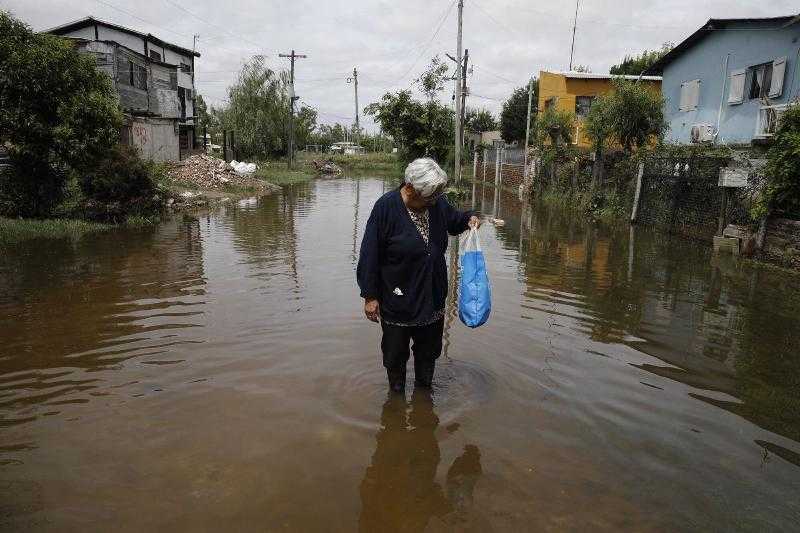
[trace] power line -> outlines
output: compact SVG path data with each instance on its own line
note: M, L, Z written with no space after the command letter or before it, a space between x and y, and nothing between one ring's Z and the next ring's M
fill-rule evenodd
M419 60L425 53L433 42L450 14L457 0L452 0L435 30L433 35L426 45L411 65L401 77L396 80L393 84L394 85L406 78L406 77L416 65Z
M188 10L172 0L165 0L163 1L204 23L222 30L231 36L237 38L254 46L258 49L264 51L266 56L268 53L260 44L245 38L240 34L238 35L225 28L207 20Z

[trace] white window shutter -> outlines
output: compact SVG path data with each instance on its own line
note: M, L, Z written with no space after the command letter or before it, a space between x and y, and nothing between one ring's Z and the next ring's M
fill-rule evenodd
M771 84L768 96L771 98L776 98L782 95L787 57L781 57L773 61L773 66Z
M699 104L700 82L699 78L685 83L685 90L686 96L684 104L685 105L684 110L689 111L696 110Z
M729 104L739 104L743 102L746 76L746 69L732 71L730 75L730 85L728 101Z
M685 82L681 84L680 95L679 107L679 111L687 111L688 109L687 105L688 89L688 83Z

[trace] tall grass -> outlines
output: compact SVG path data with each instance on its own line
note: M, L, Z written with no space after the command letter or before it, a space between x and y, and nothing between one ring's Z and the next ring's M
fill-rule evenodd
M114 225L71 219L13 219L0 217L0 245L8 245L32 239L77 239L89 233L107 231L115 227Z

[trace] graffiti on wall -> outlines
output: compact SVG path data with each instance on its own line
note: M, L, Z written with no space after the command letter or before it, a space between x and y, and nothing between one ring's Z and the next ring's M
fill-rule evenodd
M149 140L148 130L146 126L141 124L132 124L132 133L136 144L143 146L147 144Z

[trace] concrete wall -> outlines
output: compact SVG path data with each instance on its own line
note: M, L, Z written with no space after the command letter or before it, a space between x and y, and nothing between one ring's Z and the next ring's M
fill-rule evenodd
M90 40L94 40L95 38L94 26L90 26L88 27L80 28L67 33L63 34L64 37L70 37L83 39Z
M176 120L172 119L131 117L126 121L126 130L123 134L123 139L127 140L128 144L137 148L143 158L161 162L166 161L179 161L179 137L176 128Z
M670 128L668 139L674 142L689 143L692 124L700 123L717 124L717 118L722 100L722 116L719 126L718 143L744 144L751 142L756 131L759 110L762 104L757 100L749 100L750 74L746 77L744 103L732 105L727 103L730 86L728 79L732 71L772 61L784 55L787 59L782 97L774 99L772 103L777 104L785 103L797 95L800 84L797 59L800 52L800 23L785 29L775 29L762 23L712 32L664 68L662 92L666 100L665 112ZM695 79L701 79L698 107L695 111L679 111L681 83ZM727 71L723 67L727 56L728 60Z
M145 47L144 40L137 36L98 24L98 40L104 40L113 41L133 50L140 54L145 55Z

